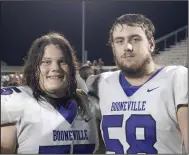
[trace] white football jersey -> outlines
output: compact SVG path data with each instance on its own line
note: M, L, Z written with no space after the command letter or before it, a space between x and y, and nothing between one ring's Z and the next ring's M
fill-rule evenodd
M88 89L85 82L81 77L79 73L77 73L76 76L77 84L77 88L80 89L82 89L86 94L88 91Z
M99 87L100 108L102 117L101 130L106 146L107 153L134 154L140 153L155 154L167 153L174 154L182 153L183 149L183 143L177 120L176 112L179 104L188 104L188 69L181 66L167 66L156 71L146 83L140 86L131 86L119 70L108 76L102 76L100 80Z
M32 94L31 88L26 87L10 87L6 88L1 88L1 125L12 123L16 123L17 133L17 140L18 144L17 153L22 154L28 153L35 154L55 154L59 153L64 154L77 154L75 153L84 154L88 154L96 152L98 145L98 133L96 124L96 120L92 117L88 117L82 115L78 113L77 103L70 101L68 109L67 109L62 106L59 110L55 110L49 103L44 101L40 103L36 101Z

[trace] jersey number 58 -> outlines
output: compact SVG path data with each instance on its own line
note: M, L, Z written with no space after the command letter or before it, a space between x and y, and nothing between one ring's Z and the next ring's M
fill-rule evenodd
M155 121L151 115L135 115L133 114L127 119L124 127L125 129L126 141L130 146L126 152L128 154L146 153L149 154L157 154L157 150L154 148L154 144L155 144L157 140L156 137L156 123ZM124 115L104 115L103 118L102 122L102 126L103 134L106 146L106 151L111 151L116 153L117 154L124 154L125 152L123 146L120 141L121 140L115 139L110 139L108 129L113 128L117 128L122 127ZM136 135L136 129L139 128L143 128L144 130L144 140L137 140ZM117 133L118 136L121 133Z

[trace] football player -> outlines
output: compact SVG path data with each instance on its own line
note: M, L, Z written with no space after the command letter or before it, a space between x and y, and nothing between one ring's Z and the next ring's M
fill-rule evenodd
M188 75L188 69L182 66L170 66L162 67L154 63L153 56L155 47L154 34L155 28L151 21L143 15L139 14L124 14L117 19L110 30L109 37L109 41L112 48L115 61L120 70L114 72L104 73L100 75L90 83L88 82L89 91L91 91L98 94L97 97L89 93L90 99L95 103L99 99L99 107L96 103L96 112L99 108L102 113L98 115L102 121L101 124L101 130L106 147L107 153L126 154L136 154L140 153L153 154L159 154L163 153L178 154L185 152L188 152Z
M73 50L67 39L58 33L50 33L43 36L34 41L29 51L28 57L25 63L23 75L23 85L16 87L7 87L1 89L1 153L36 154L74 154L78 153L83 154L89 154L97 152L99 142L97 125L97 121L88 108L90 107L87 97L84 92L80 90L76 90L77 85L76 80L76 58Z

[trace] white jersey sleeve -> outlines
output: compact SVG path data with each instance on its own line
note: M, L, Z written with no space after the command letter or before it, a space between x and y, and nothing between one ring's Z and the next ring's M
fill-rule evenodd
M79 89L81 89L87 93L88 91L88 89L85 82L78 73L77 75L76 73L77 87Z
M178 105L184 104L188 104L188 69L186 67L180 66L179 66L175 72L173 80L173 88L175 99L175 105L177 109L178 107Z
M105 78L113 74L113 72L105 72L97 75L93 75L89 76L86 82L87 87L89 91L88 93L88 97L90 101L90 109L93 114L97 119L101 120L101 115L99 103L99 86L101 82Z
M6 88L1 88L1 125L13 123L15 123L19 121L22 116L23 118L24 112L24 110L26 106L26 103L24 103L24 99L27 97L25 91L22 87L4 87Z

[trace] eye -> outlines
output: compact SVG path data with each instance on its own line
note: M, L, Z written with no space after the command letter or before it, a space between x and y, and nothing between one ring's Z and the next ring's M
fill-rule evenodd
M132 40L130 41L135 43L140 41L140 38L135 37L131 39Z
M116 40L115 42L118 44L122 44L123 42L123 40Z
M134 41L139 41L139 39L137 38L135 38Z
M47 60L43 60L41 63L44 65L50 65L51 61Z

